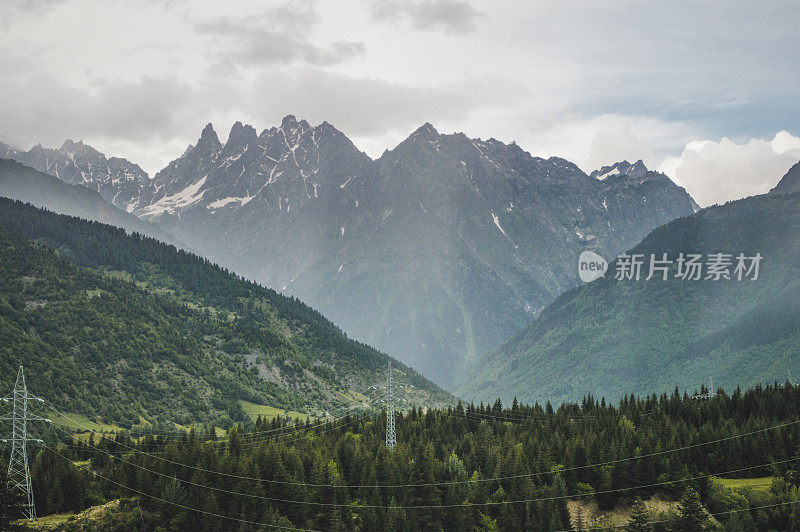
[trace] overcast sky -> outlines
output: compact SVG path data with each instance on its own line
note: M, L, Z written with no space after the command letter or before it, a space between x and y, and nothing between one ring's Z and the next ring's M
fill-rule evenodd
M252 124L258 131L278 124L284 115L293 114L314 124L327 120L350 137L359 148L376 157L428 120L441 132L464 131L468 136L514 141L536 156L557 155L572 160L587 172L622 159L643 159L649 167L665 171L705 205L767 191L800 156L800 1L709 1L463 1L459 0L271 2L60 0L4 0L0 23L0 67L4 75L0 97L0 136L15 147L60 146L65 138L82 139L108 155L124 156L152 174L195 142L206 122L212 122L223 142L234 120Z

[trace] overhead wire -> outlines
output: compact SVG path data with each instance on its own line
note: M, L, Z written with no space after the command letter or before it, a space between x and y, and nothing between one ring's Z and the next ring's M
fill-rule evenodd
M438 486L467 483L473 483L512 480L521 478L536 477L547 475L552 475L579 470L623 463L687 450L732 440L800 424L800 420L789 422L703 442L699 442L675 448L602 462L564 468L513 475L474 479L470 479L463 481L448 481L425 483L389 484L333 485L271 480L245 476L211 470L179 462L148 453L127 445L121 444L130 450L175 465L212 474L243 480L248 480L265 483L295 485L309 487L332 487L353 489L372 488L404 488ZM352 421L360 421L364 418L358 418Z
M586 493L579 493L533 498L502 501L491 501L437 504L411 505L387 505L359 504L358 508L383 509L428 509L459 508L479 506L487 506L549 501L582 497ZM593 496L625 492L693 481L723 475L729 475L745 471L778 465L784 463L797 461L793 458L719 472L634 486L595 491ZM244 493L208 485L188 480L183 480L186 484L232 495L280 503L329 507L352 507L351 503L343 503L293 500L248 493ZM171 479L176 477L122 459L101 449L97 449L118 461L131 465L140 469L159 476ZM335 486L326 485L321 487L330 488ZM460 481L459 484L466 484L466 481Z

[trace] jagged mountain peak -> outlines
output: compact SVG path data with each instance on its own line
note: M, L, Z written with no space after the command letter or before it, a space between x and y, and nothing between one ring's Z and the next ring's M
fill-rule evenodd
M149 177L139 166L121 158L107 159L105 155L82 141L67 138L59 148L44 148L40 143L27 151L17 151L9 153L8 157L24 165L44 173L54 176L71 185L81 185L96 191L107 201L125 210L131 211L140 199L143 188L149 183Z
M315 133L315 137L318 138L327 135L338 137L347 138L344 134L334 126L327 121L323 121L323 122L314 128Z
M68 138L62 143L61 150L69 149L82 148L85 146L84 142L81 140L76 141Z
M205 125L203 131L202 129L201 137L212 134L216 136L216 133L214 129L213 124L210 122Z
M144 178L144 182L149 181L149 177L148 173L143 170L138 164L134 163L127 159L122 157L117 157L113 156L107 158L108 165L119 168L126 167L135 171Z
M666 180L651 187L629 186L629 178L604 182L591 179L566 159L534 157L516 143L468 138L464 133L442 134L428 121L376 161L364 154L343 134L327 121L314 126L289 114L277 125L260 132L240 121L233 123L224 148L211 124L206 125L196 144L141 186L129 179L133 164L118 172L109 160L111 180L101 181L96 165L47 166L47 157L37 157L47 173L71 171L81 184L102 183L101 192L116 204L163 226L192 248L247 275L306 299L334 316L357 337L370 340L446 381L454 368L511 334L559 291L574 285L574 256L588 243L611 254L633 244L652 228L672 218L693 212L690 197ZM464 312L416 307L414 302L432 298ZM386 292L395 303L385 307L361 295ZM396 277L421 279L422 283L388 281ZM409 331L403 324L411 322L429 324ZM644 164L617 163L627 171ZM395 324L385 320L391 315L405 316ZM129 181L124 189L117 184L123 175ZM437 271L452 272L453 278L442 278Z
M286 114L288 115L284 116L281 122L281 127L283 128L287 128L292 127L292 126L297 124L297 120L294 114Z
M552 156L546 160L551 163L557 167L566 168L578 174L585 175L581 169L574 163L566 159L560 157Z
M234 144L245 144L256 141L258 137L255 129L250 125L244 125L239 120L233 124L225 146L228 147Z
M593 171L589 176L599 180L603 180L610 176L617 175L627 175L627 176L639 179L644 177L649 171L641 159L632 164L626 160L621 161L609 166L603 166L601 169Z
M393 148L385 151L381 158L388 157L395 159L402 154L411 151L415 151L422 150L427 152L438 151L445 136L441 135L428 121L415 130L405 139ZM435 149L431 150L432 146Z
M217 153L222 149L222 145L212 124L209 122L202 131L197 143L193 146L190 144L187 149L181 157L182 158L192 155L196 155L200 157L207 157Z
M72 139L66 139L59 150L57 150L59 153L73 161L77 158L80 159L84 159L91 163L102 163L106 159L105 155L91 146L85 143L81 140L76 141Z
M439 132L436 129L430 122L426 122L416 130L408 137L413 139L420 138L426 140L438 139L440 136Z
M210 147L219 150L222 146L216 132L213 127L212 123L209 122L204 128L198 141L195 148L201 148Z
M301 133L305 132L311 129L310 125L304 118L298 121L295 115L289 114L282 119L281 124L279 129L283 130L285 132L291 132L298 131Z
M287 144L297 144L303 135L312 130L310 124L304 119L298 121L294 115L289 114L284 117L281 122L281 126L276 131L276 133L280 132L284 137Z

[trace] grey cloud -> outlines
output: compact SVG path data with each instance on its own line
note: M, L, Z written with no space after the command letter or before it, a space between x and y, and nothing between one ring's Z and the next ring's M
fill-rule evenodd
M0 114L3 118L3 130L17 145L24 146L39 142L53 146L68 137L77 138L99 137L143 142L158 138L167 138L179 132L177 117L185 110L188 88L175 80L144 77L137 81L129 82L115 81L111 83L98 81L92 89L80 89L52 77L39 75L22 82L11 81L4 88L4 98L0 99Z
M3 4L3 15L0 19L0 28L6 28L26 17L39 15L65 2L67 0L5 0Z
M319 21L319 17L316 11L314 0L299 0L276 6L266 11L263 18L269 20L270 25L276 25L286 30L304 31Z
M60 145L64 138L95 139L96 147L102 151L107 144L125 145L124 155L151 171L160 169L175 153L160 155L164 159L156 162L151 147L181 139L189 143L196 137L198 125L210 120L250 120L262 126L274 125L288 112L317 123L327 120L351 136L382 135L408 131L426 121L455 123L482 112L511 107L527 94L518 84L496 79L464 80L452 83L426 86L401 84L370 78L355 78L314 67L277 67L260 73L252 83L242 84L235 79L217 77L200 86L184 84L174 79L142 78L137 81L99 81L90 89L77 88L53 77L37 76L23 82L12 82L0 104L0 114L3 118L2 132L13 146L26 147L39 142L47 146Z
M202 33L217 38L218 51L215 58L216 69L230 70L240 66L263 66L270 65L307 64L317 66L328 66L347 61L361 55L366 51L363 43L342 41L337 41L325 46L319 46L310 42L305 36L309 33L308 29L317 22L317 16L313 9L313 3L304 1L300 7L281 6L270 10L260 16L247 19L235 19L228 17L222 17L197 24L196 29Z
M380 0L371 4L371 13L373 20L388 22L406 21L415 29L426 31L435 30L443 30L449 33L466 33L475 30L475 22L480 14L467 0L426 0L420 1Z
M248 99L265 120L273 119L290 111L316 122L327 120L348 134L357 135L381 134L394 130L403 130L427 121L455 121L464 119L479 111L515 105L526 94L518 84L494 79L470 80L430 86L408 85L367 78L353 78L328 72L315 68L307 68L292 76L282 76L279 81L273 73L265 74L253 84L254 92Z

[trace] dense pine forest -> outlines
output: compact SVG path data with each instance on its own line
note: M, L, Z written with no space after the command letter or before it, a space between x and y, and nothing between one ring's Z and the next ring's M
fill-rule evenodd
M800 387L786 383L729 392L700 390L701 395L674 394L641 398L626 397L615 406L588 396L580 404L549 405L468 405L424 412L415 408L397 415L397 446L391 451L384 444L385 415L346 416L333 422L295 423L288 419L259 420L251 431L234 427L223 438L210 428L172 436L150 436L134 439L124 434L77 440L55 427L31 459L38 514L72 512L114 500L93 526L126 530L265 530L274 528L328 530L538 530L613 529L613 511L625 514L621 525L633 530L786 530L800 527ZM64 522L63 530L81 529L85 521ZM583 511L595 507L600 517Z

